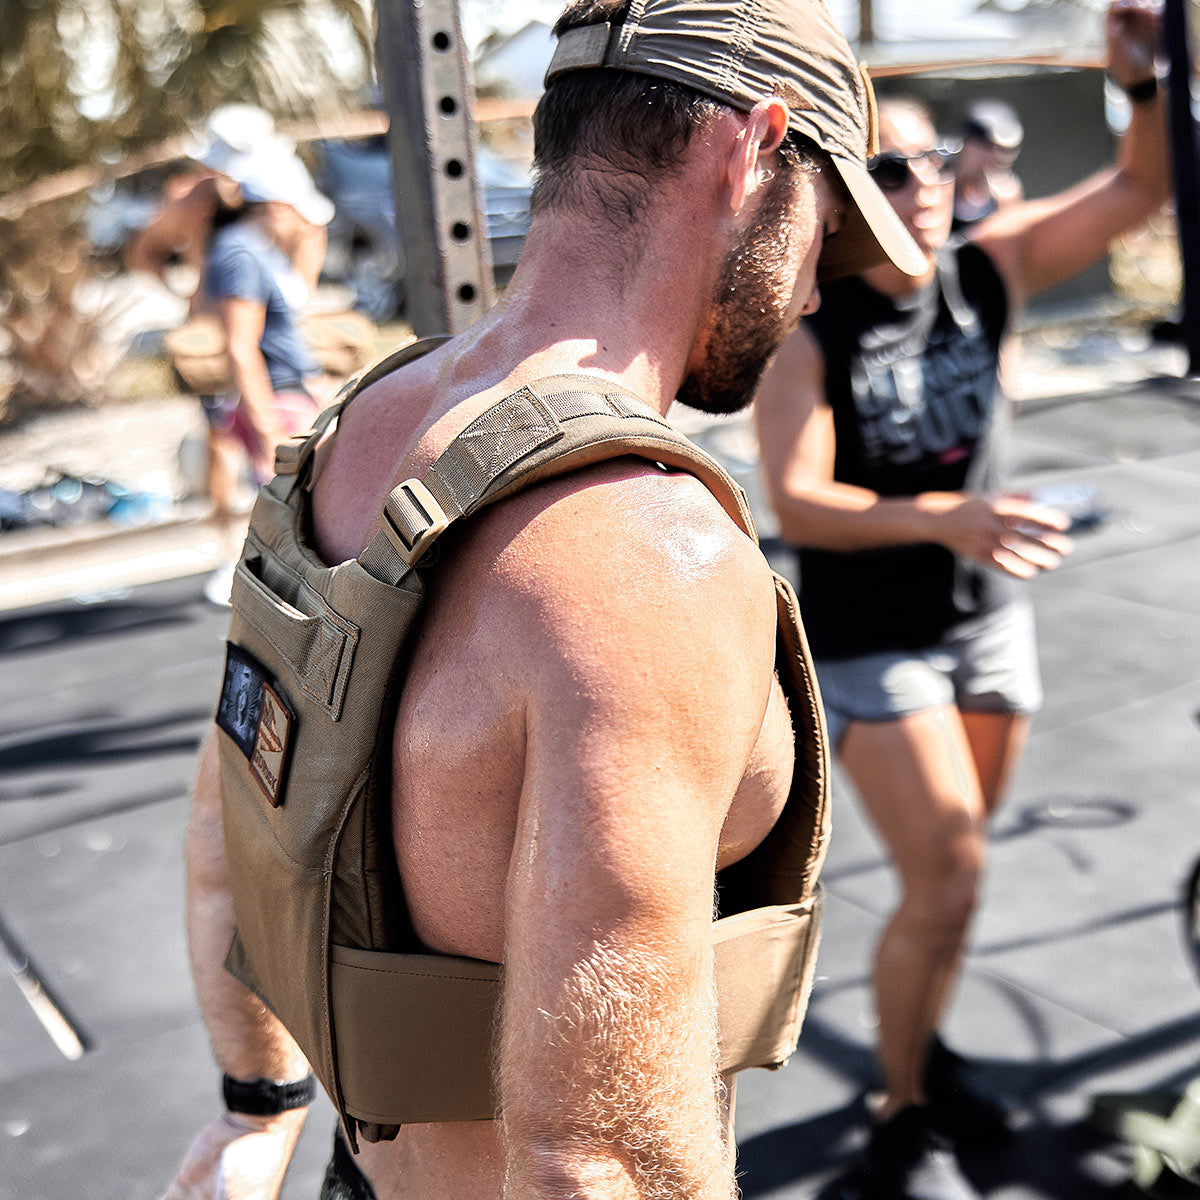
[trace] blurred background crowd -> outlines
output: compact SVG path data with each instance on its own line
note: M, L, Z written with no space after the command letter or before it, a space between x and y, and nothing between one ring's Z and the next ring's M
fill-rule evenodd
M165 333L185 322L203 261L203 239L163 227L163 204L183 212L204 165L188 157L213 110L237 101L268 111L331 206L325 251L306 305L324 312L353 309L379 324L404 319L405 271L392 192L384 110L371 67L371 11L359 0L142 3L24 0L5 6L0 71L6 119L0 141L0 427L10 427L31 414L171 389L172 376L156 369ZM873 67L881 96L898 87L928 102L945 137L961 147L956 216L966 223L1021 193L1048 195L1108 159L1112 139L1129 117L1120 91L1104 84L1096 5L1087 0L928 5L840 0L834 13ZM476 169L496 277L502 284L516 260L528 218L530 139L528 120L550 52L554 4L476 3L464 7L464 27L471 47L480 148ZM1169 216L1115 244L1109 261L1041 301L1047 309L1084 297L1169 316L1179 290L1179 272Z

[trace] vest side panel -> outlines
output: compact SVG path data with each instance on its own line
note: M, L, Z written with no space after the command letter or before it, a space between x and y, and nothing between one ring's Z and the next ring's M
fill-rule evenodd
M387 702L395 666L423 599L421 585L389 587L373 579L355 562L324 568L299 544L296 509L265 491L256 505L245 550L237 569L229 641L256 661L291 712L287 769L276 797L266 795L244 750L225 732L218 733L227 854L236 925L259 994L297 1040L335 1104L342 1105L329 996L330 942L377 947L387 925L376 918L381 904L361 870L339 880L336 905L332 900L334 858L343 841L352 844L351 859L362 863L364 797L368 792L381 714ZM342 834L351 815L356 817L347 840Z

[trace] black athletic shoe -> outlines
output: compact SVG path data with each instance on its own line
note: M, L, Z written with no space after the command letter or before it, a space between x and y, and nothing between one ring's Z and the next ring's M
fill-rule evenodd
M923 1083L931 1119L937 1128L956 1140L981 1142L998 1140L1009 1136L1015 1129L1017 1112L1015 1103L1009 1098L981 1086L973 1077L973 1068L968 1060L948 1048L936 1033L931 1040Z
M927 1106L905 1107L884 1123L875 1126L859 1170L845 1177L843 1200L980 1200L979 1195L962 1173L947 1141L934 1129Z

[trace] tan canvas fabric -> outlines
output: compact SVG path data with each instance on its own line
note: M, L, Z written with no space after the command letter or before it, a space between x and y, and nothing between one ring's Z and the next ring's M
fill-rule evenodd
M236 390L224 321L215 314L203 313L189 318L185 323L163 335L163 344L182 389L198 396L211 396ZM349 376L370 358L376 328L366 316L353 310L331 312L317 312L299 316L297 323L301 334L320 370L339 379Z
M539 480L605 458L630 454L689 470L703 480L749 537L755 534L744 496L725 472L635 396L595 376L558 376L520 389L470 424L420 481L405 481L389 498L383 529L359 559L325 566L306 544L307 475L315 445L335 425L337 409L322 415L313 434L280 448L281 473L260 495L235 577L229 654L236 670L256 671L267 681L252 741L219 734L226 839L237 931L227 965L262 997L297 1039L354 1135L378 1141L408 1122L485 1119L496 1115L490 1088L491 1040L503 973L500 966L430 954L417 943L406 915L390 839L390 739L402 678L398 668L435 564L424 556L431 533ZM720 919L714 927L724 1067L781 1065L794 1049L811 982L819 929L818 876L828 836L828 754L819 697L790 586L779 580L777 662L797 732L797 770L785 812L761 846L719 878ZM343 401L404 359L400 355L348 385ZM218 723L232 700L228 671Z

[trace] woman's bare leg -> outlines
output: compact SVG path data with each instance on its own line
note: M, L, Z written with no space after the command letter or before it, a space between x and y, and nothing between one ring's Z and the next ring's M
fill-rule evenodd
M992 817L1006 791L1009 780L1026 742L1031 718L1021 714L977 712L960 712L980 786L986 821ZM946 977L945 985L938 1004L938 1012L943 1014L949 1004L957 978L956 971Z
M986 814L990 819L1006 792L1009 781L1027 741L1030 725L1030 717L1022 714L963 711L961 717L979 780Z
M210 428L208 446L208 488L213 514L222 542L221 551L223 556L230 559L236 558L240 547L239 531L241 527L236 509L244 451L238 441L225 431Z
M874 968L875 997L879 1019L879 1055L887 1092L879 1116L885 1120L905 1105L924 1101L922 1078L929 1043L959 965L965 936L975 904L985 853L985 807L975 762L959 710L949 705L887 722L853 722L843 740L841 758L899 873L903 894L878 943Z

